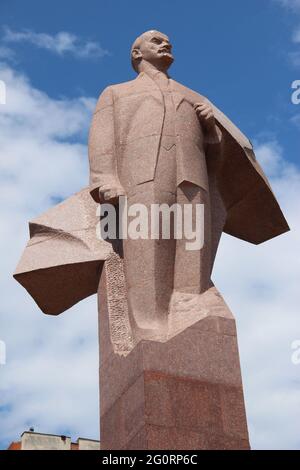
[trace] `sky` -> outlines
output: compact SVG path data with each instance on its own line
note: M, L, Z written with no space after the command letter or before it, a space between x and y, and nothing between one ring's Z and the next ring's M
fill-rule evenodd
M254 144L258 160L266 172L291 228L289 233L258 246L224 235L219 248L213 279L236 317L246 406L252 449L300 449L300 357L296 349L300 336L299 307L300 303L299 286L300 264L299 256L300 226L299 216L300 180L299 146L300 140L300 106L292 103L292 83L300 78L300 0L202 1L154 0L150 2L113 0L53 0L49 2L0 0L0 80L6 84L6 104L0 104L0 192L1 198L0 345L6 345L6 364L0 364L0 448L4 448L32 425L38 432L65 434L97 439L99 435L97 314L95 297L87 299L58 317L48 317L42 314L23 288L11 277L28 238L28 221L88 184L87 135L92 112L98 96L107 85L126 81L136 77L130 65L130 45L144 30L157 29L168 34L173 44L175 59L170 74L174 79L206 96L240 127Z

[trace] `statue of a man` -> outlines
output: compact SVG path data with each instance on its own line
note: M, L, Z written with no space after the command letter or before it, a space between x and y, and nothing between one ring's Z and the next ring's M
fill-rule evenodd
M110 86L102 93L97 104L92 123L89 142L89 151L92 192L95 199L114 203L119 196L126 195L129 204L144 203L149 209L151 204L164 204L173 205L175 201L180 204L203 204L205 221L204 246L197 250L186 250L185 240L164 239L132 240L128 237L123 243L126 281L128 286L129 307L138 326L144 328L153 328L167 321L168 306L173 289L180 292L200 294L206 290L209 285L211 269L211 223L209 186L206 159L219 159L221 150L222 132L217 126L212 108L206 100L194 98L194 93L168 77L168 70L173 61L172 48L168 36L153 30L144 33L134 41L131 51L132 66L139 75L134 81Z
M202 294L210 285L210 277L217 243L216 224L223 226L226 220L224 202L220 196L220 188L214 183L222 166L223 150L223 133L214 116L214 108L208 100L170 78L167 72L173 61L172 46L167 36L154 30L144 33L134 41L131 51L132 66L139 75L133 81L107 87L98 100L91 127L89 143L90 175L91 193L96 201L116 203L119 196L126 195L129 205L137 203L146 205L150 209L151 204L204 205L204 246L197 250L187 250L184 239L163 239L133 240L128 237L123 243L126 284L128 288L128 299L131 315L138 327L150 329L162 326L167 321L170 298L173 291L192 294Z
M99 301L101 449L249 449L249 444L234 318L210 278L216 252L222 231L251 243L258 244L286 232L289 228L264 174L255 157L251 143L227 117L204 97L169 78L168 70L173 61L171 43L166 35L152 29L135 40L131 52L132 64L138 75L133 81L107 87L99 98L93 118L89 137L90 186L30 222L30 238L14 276L28 291L46 314L60 314L82 299L97 292ZM113 242L96 239L96 201L102 208L109 203L121 211L123 198L127 201L128 212L138 204L147 209L145 218L152 217L152 206L190 208L192 232L204 231L204 243L191 250L187 248L190 236L184 229L178 238L176 212L170 223L170 237L163 237L163 227L159 226L158 237L132 237L129 233ZM204 222L200 228L197 224L198 207L204 208Z
M205 293L212 284L210 278L219 241L223 231L238 238L258 244L286 232L289 228L265 176L255 157L251 143L233 123L215 106L204 97L171 79L167 72L173 61L172 47L167 35L151 30L143 34L134 41L131 51L132 66L139 75L132 81L107 87L100 96L93 117L89 140L90 184L89 193L84 190L30 222L30 242L14 275L30 293L45 313L58 314L97 291L103 264L111 250L95 238L96 202L118 204L120 195L126 197L128 205L142 204L150 210L153 205L187 205L192 208L193 227L197 206L204 207L204 243L202 248L188 250L184 232L182 237L137 239L123 238L122 253L126 281L125 294L132 323L143 329L156 329L166 324L171 295L174 291L189 295ZM63 292L58 297L58 287L63 283Z

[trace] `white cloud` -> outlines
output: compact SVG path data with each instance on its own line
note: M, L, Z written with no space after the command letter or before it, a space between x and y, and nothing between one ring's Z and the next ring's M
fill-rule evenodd
M98 438L98 386L97 382L98 368L97 324L95 299L89 299L61 317L53 318L43 315L22 287L11 277L28 236L28 221L48 208L52 203L52 196L64 198L85 186L88 180L87 167L86 133L95 99L80 96L77 100L52 100L44 93L32 87L27 78L6 65L0 64L0 75L7 88L7 104L0 107L0 163L1 233L0 238L2 247L0 281L1 286L0 329L0 339L7 343L7 364L0 367L0 407L1 421L0 442L17 439L21 432L32 425L42 432L72 432L73 438L79 435Z
M298 43L300 43L300 28L296 30L295 29L293 36L293 42Z
M295 125L300 129L300 114L298 114L296 115L291 118L291 122Z
M292 52L290 52L288 56L291 63L294 67L299 67L300 65L300 52L296 51Z
M296 11L300 10L300 0L276 0L274 1L280 4L284 7L285 7L294 11Z
M287 9L287 10L292 12L296 14L297 19L300 13L300 0L272 0L274 1ZM288 53L288 57L290 61L290 62L293 66L298 68L300 65L300 52L298 51L292 51ZM293 43L298 44L300 43L300 27L296 28L293 33L291 38Z
M74 55L72 56L85 59L92 58L99 58L108 54L108 51L102 48L99 43L92 41L83 42L74 34L63 31L53 35L42 33L37 33L31 30L15 31L6 26L4 29L3 41L10 43L22 43L27 42L39 48L48 50L61 56L68 54Z
M58 317L48 317L42 314L25 291L11 276L28 237L27 222L48 208L53 196L65 197L86 185L88 179L85 137L95 99L81 97L76 100L55 100L33 87L25 76L2 64L0 74L7 84L7 105L0 107L0 122L1 226L0 243L2 247L0 276L1 288L1 319L0 340L5 340L7 347L7 364L0 367L0 415L1 419L0 442L9 442L18 438L19 434L32 425L39 432L72 434L73 438L78 436L98 438L98 368L97 318L95 298L89 299ZM227 236L223 236L213 277L237 319L247 408L252 448L300 448L298 426L300 416L299 367L291 363L291 343L300 338L299 315L299 282L300 268L298 259L300 224L299 220L300 174L298 169L284 160L282 148L273 140L256 146L258 157L271 177L274 190L278 196L292 229L290 233L259 246L253 246Z
M13 50L5 46L1 46L0 49L0 59L11 60L13 60L15 56L15 54Z
M295 51L290 53L290 58L292 63L295 67L299 67L300 65L300 51ZM295 30L292 37L292 41L296 44L300 44L300 27L297 27L299 28Z
M278 198L291 228L290 232L261 245L253 246L228 236L223 237L216 262L214 278L217 284L237 319L238 333L249 427L252 446L258 449L300 449L300 442L298 429L300 417L300 366L295 366L291 360L292 351L291 344L296 339L300 339L299 306L300 298L298 285L300 274L299 248L300 238L299 204L300 194L300 172L298 168L284 160L282 149L275 140L257 146L256 153L270 179L274 191Z
M257 157L260 163L263 167L267 173L269 177L273 177L283 172L286 165L282 157L282 150L276 141L272 140L274 141L269 141L265 143L258 144L256 152L257 153Z

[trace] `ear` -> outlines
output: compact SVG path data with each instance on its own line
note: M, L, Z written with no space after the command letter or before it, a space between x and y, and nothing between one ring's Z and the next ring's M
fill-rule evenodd
M142 54L140 50L138 49L133 49L132 52L132 59L137 60L142 58Z

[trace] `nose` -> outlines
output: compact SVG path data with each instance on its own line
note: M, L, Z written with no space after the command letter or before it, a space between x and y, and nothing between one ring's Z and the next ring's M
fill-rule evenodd
M164 42L161 47L168 50L170 53L172 48L172 47L170 43Z

